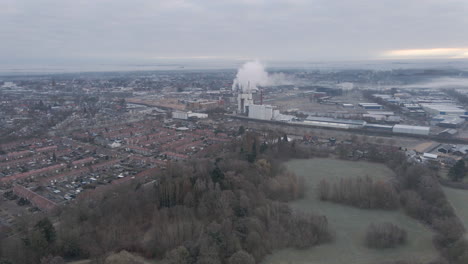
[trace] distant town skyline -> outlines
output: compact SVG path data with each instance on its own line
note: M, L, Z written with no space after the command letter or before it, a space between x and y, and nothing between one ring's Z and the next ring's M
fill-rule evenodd
M328 0L203 0L196 1L180 0L137 0L133 1L115 0L93 0L71 1L49 0L40 1L26 0L3 0L0 12L0 66L17 65L34 65L111 63L155 63L176 61L244 61L254 59L296 61L313 60L317 61L419 59L468 59L468 36L466 32L468 25L468 2L461 0L400 0L386 1L364 0L350 1Z

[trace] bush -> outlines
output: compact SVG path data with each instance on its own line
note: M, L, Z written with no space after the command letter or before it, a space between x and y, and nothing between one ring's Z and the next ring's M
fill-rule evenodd
M365 240L367 246L371 248L377 248L381 249L386 248L392 248L405 243L407 238L407 234L405 230L393 224L389 223L383 223L379 224L371 224L367 229Z
M235 253L229 258L229 264L255 264L255 259L248 253L244 251L239 251Z

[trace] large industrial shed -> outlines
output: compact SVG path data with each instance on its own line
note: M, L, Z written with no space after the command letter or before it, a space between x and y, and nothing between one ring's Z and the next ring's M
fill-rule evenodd
M326 126L331 127L335 126L336 127L345 128L343 127L350 128L361 128L365 126L366 122L362 120L339 119L334 118L320 117L308 116L304 122L310 124L314 124Z
M438 126L448 128L456 128L460 127L465 123L465 119L460 118L456 116L452 116L449 118L447 118L438 123Z
M399 125L399 124L393 126L393 133L409 134L416 135L429 135L430 131L430 127L419 126L403 125Z
M255 105L254 104L246 106L248 110L248 117L251 118L259 119L264 120L271 120L280 113L279 112L279 111L274 109L274 107L270 105Z
M421 107L428 113L432 115L463 115L468 114L466 110L459 106L447 104L421 104Z
M364 109L369 110L379 110L383 109L383 106L379 104L375 103L359 103L358 105Z
M350 125L346 124L333 123L327 122L313 121L305 120L302 122L293 122L291 123L296 123L308 125L318 127L325 127L341 129L349 129L350 127Z
M393 131L393 126L388 125L372 124L366 124L365 127L365 129L374 131L391 132Z

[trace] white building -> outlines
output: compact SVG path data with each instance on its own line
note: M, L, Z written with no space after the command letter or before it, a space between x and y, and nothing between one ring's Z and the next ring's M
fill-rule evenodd
M251 118L259 119L264 120L272 120L275 116L279 115L279 111L274 109L274 107L270 105L255 105L253 104L248 106L248 117Z
M243 114L247 113L247 106L253 105L254 104L253 97L252 93L239 93L238 96L238 112L239 114Z
M464 115L468 113L466 110L459 106L451 104L421 104L421 107L428 113L432 115Z
M187 112L178 111L174 111L173 113L172 111L172 116L174 119L178 119L187 120L188 118L189 117Z
M419 126L403 125L399 125L399 124L393 126L393 133L411 134L416 135L429 135L430 131L430 127Z
M188 112L188 117L190 118L195 117L201 119L208 118L208 114L202 113L200 113Z
M12 82L4 82L3 87L6 88L13 88L17 86Z

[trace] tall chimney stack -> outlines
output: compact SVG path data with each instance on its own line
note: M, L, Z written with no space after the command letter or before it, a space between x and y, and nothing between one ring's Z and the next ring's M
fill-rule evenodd
M263 105L263 89L260 89L260 105Z

